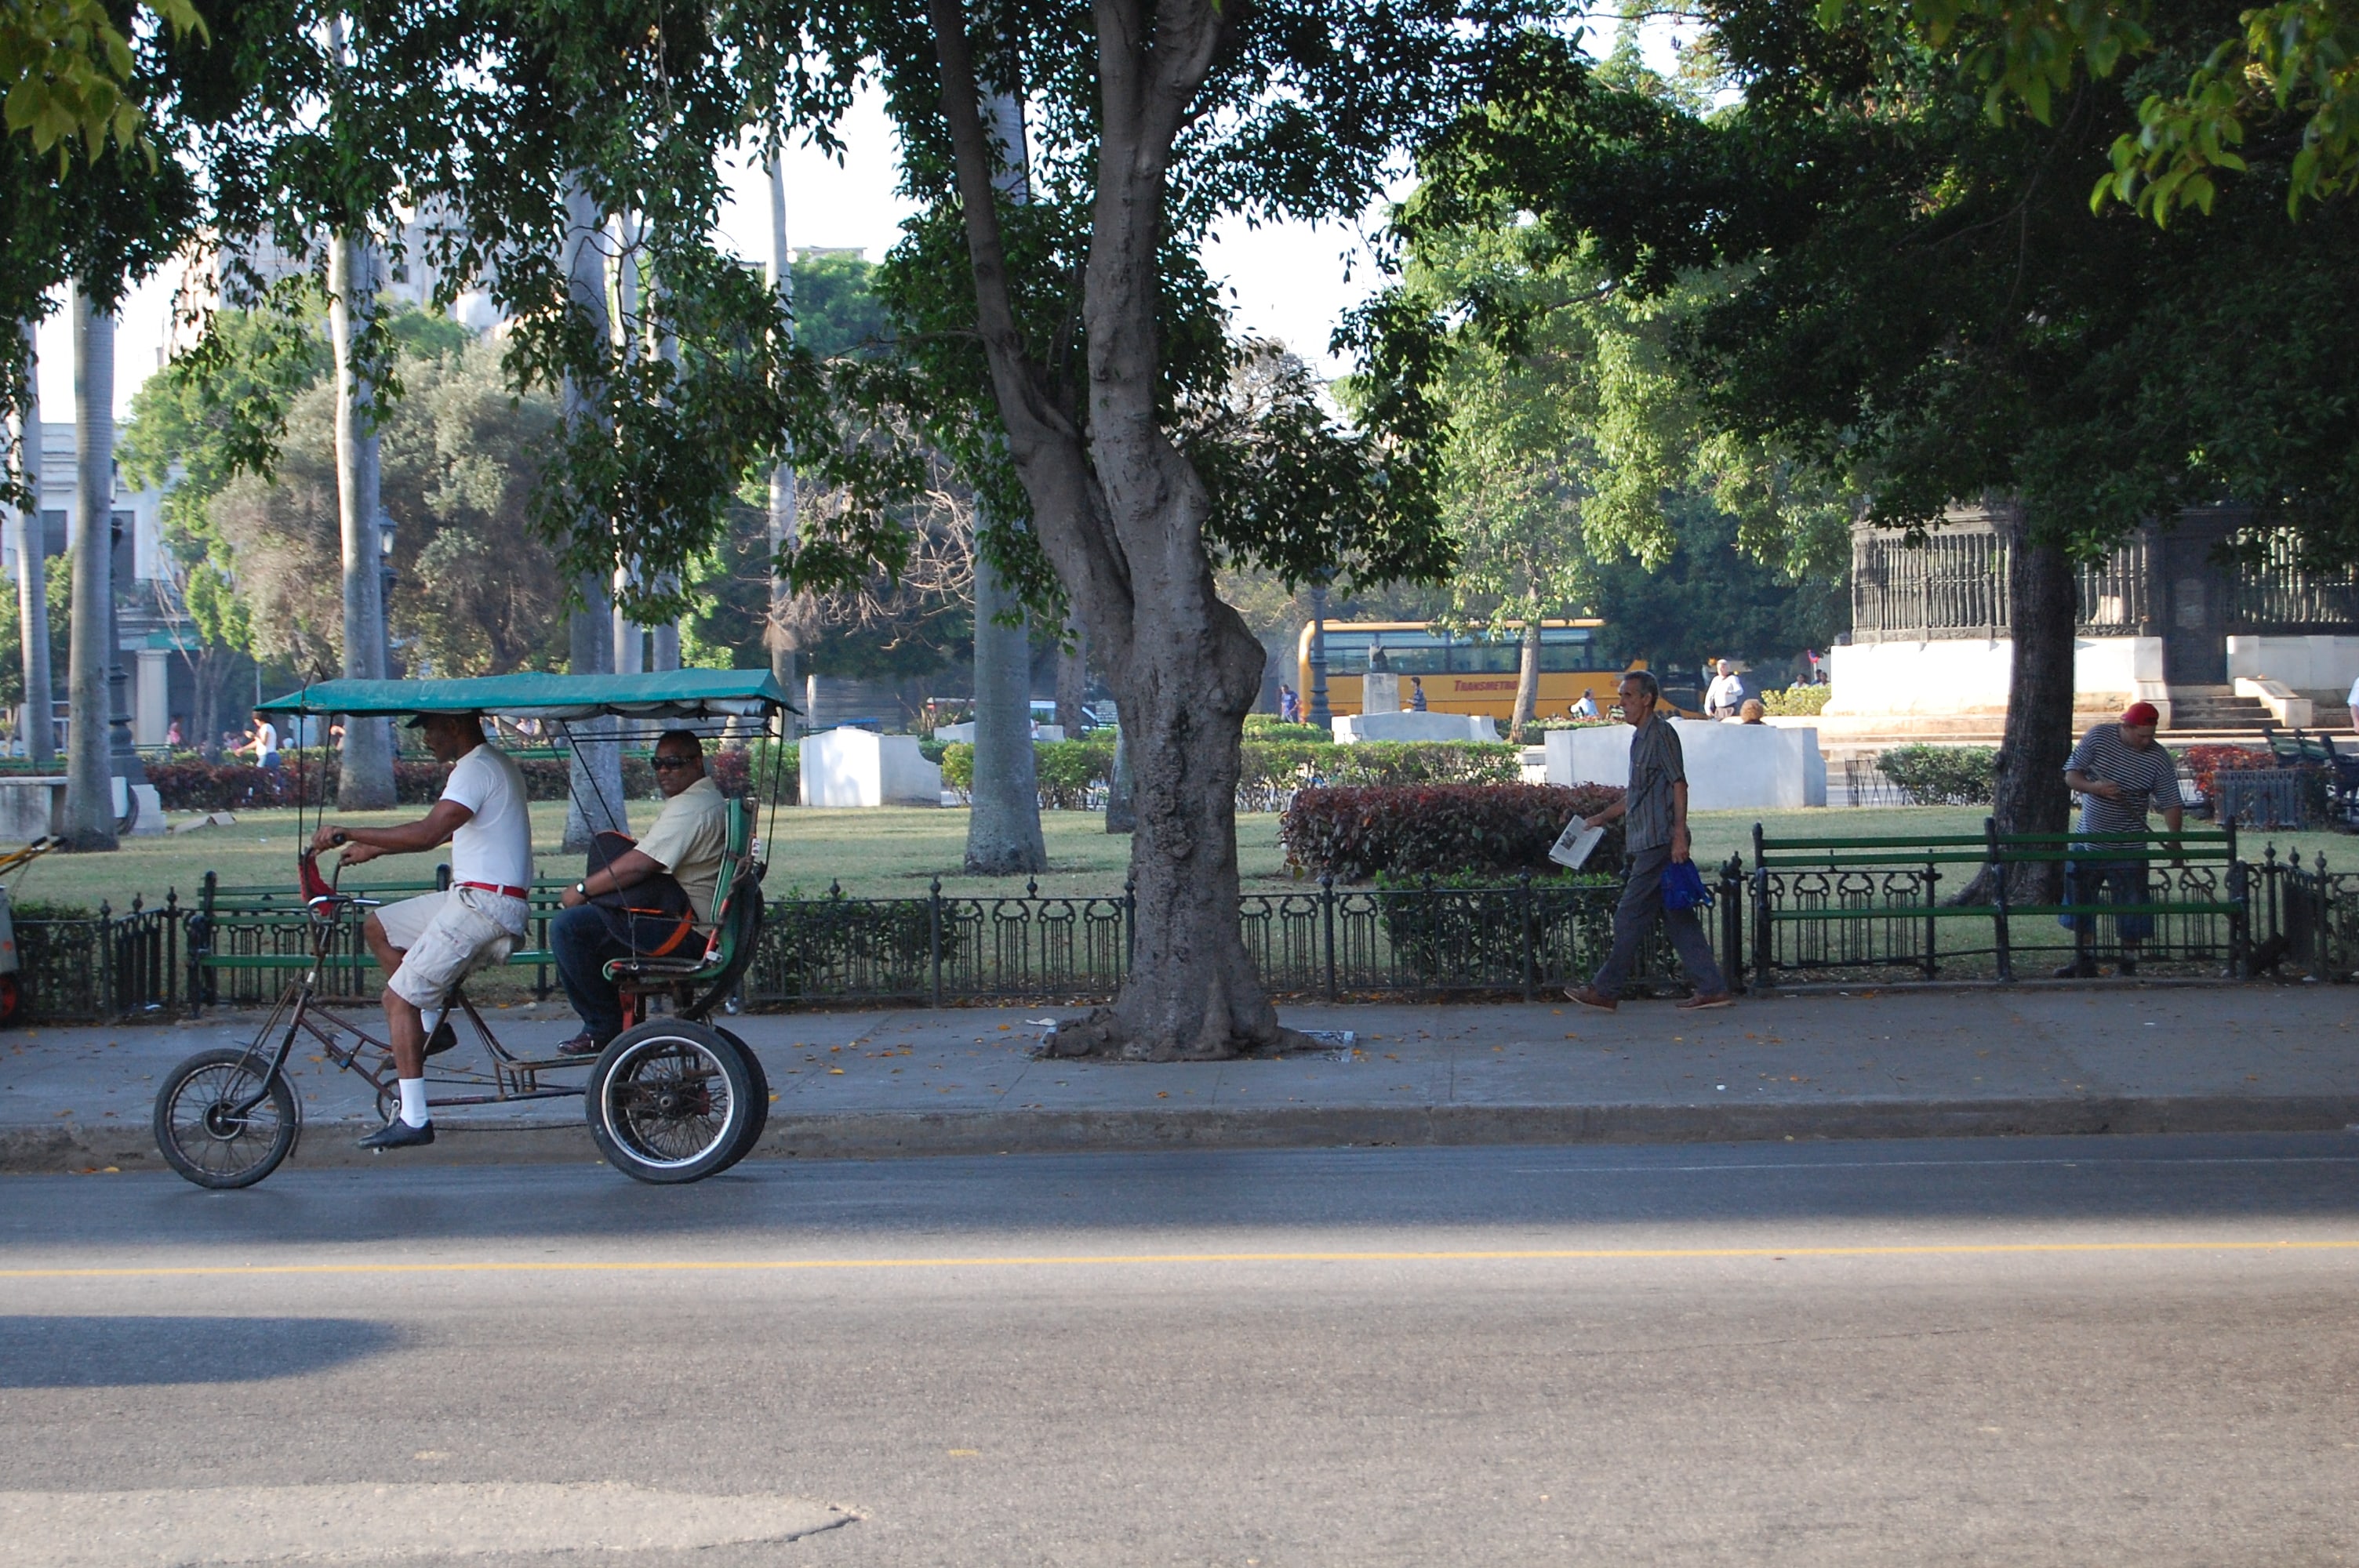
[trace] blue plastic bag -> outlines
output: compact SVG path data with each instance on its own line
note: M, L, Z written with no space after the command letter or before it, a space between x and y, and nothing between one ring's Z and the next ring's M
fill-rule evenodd
M1713 897L1693 861L1675 861L1668 862L1662 874L1660 885L1665 907L1669 910L1683 910L1712 906Z

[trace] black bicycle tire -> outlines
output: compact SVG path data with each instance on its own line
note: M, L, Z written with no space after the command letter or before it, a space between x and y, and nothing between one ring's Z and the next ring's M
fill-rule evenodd
M675 1019L653 1020L616 1037L599 1056L584 1089L584 1116L603 1158L628 1176L653 1184L685 1184L715 1173L742 1156L745 1129L756 1102L766 1104L766 1091L756 1091L758 1066L749 1066L750 1054L712 1026ZM629 1119L619 1101L634 1096L615 1080L656 1065L665 1045L683 1046L701 1054L723 1076L730 1101L722 1127L702 1146L688 1155L666 1161L645 1148L644 1135L617 1121Z
M260 1157L246 1164L225 1170L208 1168L181 1148L174 1109L180 1089L205 1070L220 1067L239 1068L245 1082L254 1083L261 1077L260 1059L251 1050L221 1047L195 1054L178 1065L158 1087L150 1127L160 1153L176 1173L195 1184L213 1190L234 1190L255 1185L273 1173L294 1150L299 1130L299 1104L284 1073L270 1075L266 1095L278 1121Z
M727 1170L751 1153L766 1130L772 1098L766 1070L757 1054L734 1032L715 1024L707 1024L738 1048L743 1057L753 1085L748 1103L750 1113L737 1146L719 1169Z

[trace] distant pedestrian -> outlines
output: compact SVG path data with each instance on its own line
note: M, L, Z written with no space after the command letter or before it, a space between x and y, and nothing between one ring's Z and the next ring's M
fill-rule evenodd
M168 748L178 750L183 746L183 732L179 718L174 718L168 726L166 742Z
M1744 682L1729 660L1723 659L1717 662L1717 675L1707 688L1704 703L1706 717L1717 719L1736 717L1745 700L1749 694Z
M2146 833L2149 809L2161 809L2169 833L2180 831L2184 804L2178 786L2175 759L2154 741L2159 715L2153 704L2140 701L2125 708L2117 723L2098 724L2082 737L2067 761L2064 776L2068 787L2082 798L2078 833L2090 836ZM2141 904L2148 902L2147 859L2106 860L2104 842L2076 842L2065 867L2070 903L2110 903ZM2117 973L2135 976L2141 944L2155 929L2151 914L2120 914L2114 921L2121 949ZM2090 978L2097 971L2089 952L2095 916L2065 914L2060 921L2081 935L2075 961L2056 971L2058 978Z
M1409 710L1420 712L1428 711L1428 700L1422 687L1421 677L1413 676L1409 707Z
M1759 698L1746 698L1738 711L1738 722L1745 725L1764 725L1766 719L1766 707Z
M2354 730L2359 730L2359 678L2355 678L2346 698L2349 711Z
M1593 688L1584 688L1580 699L1569 708L1570 718L1579 720L1594 721L1600 718L1600 712L1594 697Z
M255 727L247 739L247 748L254 752L256 765L266 771L275 773L281 769L280 734L268 718L258 710L252 715Z
M1680 742L1671 725L1656 714L1659 686L1650 672L1634 670L1623 677L1618 689L1622 711L1634 729L1630 750L1629 782L1622 798L1583 822L1596 827L1618 819L1625 822L1624 861L1626 880L1615 912L1612 950L1587 986L1566 990L1567 998L1588 1007L1612 1011L1636 957L1638 946L1658 917L1665 920L1681 966L1694 987L1694 995L1677 1005L1683 1011L1730 1006L1729 990L1693 907L1671 907L1666 903L1665 875L1674 866L1690 868L1681 876L1692 876L1691 840L1687 819L1688 787Z
M1290 687L1281 683L1278 689L1278 715L1281 721L1289 724L1300 722L1301 718L1299 696Z

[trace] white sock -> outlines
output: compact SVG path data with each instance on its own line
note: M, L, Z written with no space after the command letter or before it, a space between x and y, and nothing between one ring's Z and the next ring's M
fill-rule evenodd
M429 1122L425 1081L421 1078L400 1078L398 1082L401 1105L400 1119L410 1127L422 1127Z

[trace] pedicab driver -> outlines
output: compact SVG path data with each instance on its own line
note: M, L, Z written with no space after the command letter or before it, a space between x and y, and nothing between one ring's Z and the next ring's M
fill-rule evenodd
M369 947L388 975L383 999L398 1080L400 1111L386 1127L361 1141L361 1148L378 1150L430 1144L434 1140L422 1076L429 1042L425 1014L440 1014L458 983L476 969L503 962L527 930L527 892L534 873L526 788L516 762L484 740L481 713L421 715L410 720L438 760L453 764L448 783L434 809L415 823L375 828L323 824L312 840L315 850L342 846L340 865L357 865L388 854L431 850L450 841L452 888L386 905L372 914L363 930Z

